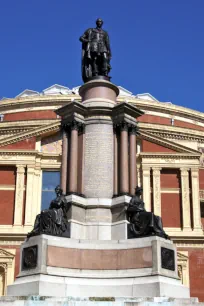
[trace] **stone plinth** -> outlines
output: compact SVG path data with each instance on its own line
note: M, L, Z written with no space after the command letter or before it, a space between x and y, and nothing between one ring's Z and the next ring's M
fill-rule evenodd
M123 296L136 297L134 296L148 297L163 296L189 298L189 289L181 285L177 275L176 250L172 242L156 237L150 237L138 239L126 240L98 241L68 239L41 235L43 236L32 237L21 246L21 255L20 272L14 284L8 287L8 295L13 296L25 295L58 296L87 297L94 296L98 297Z

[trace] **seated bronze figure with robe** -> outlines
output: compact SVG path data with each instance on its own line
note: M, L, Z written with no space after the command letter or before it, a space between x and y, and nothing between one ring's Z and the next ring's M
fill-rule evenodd
M162 237L166 239L169 239L168 235L165 233L163 228L162 221L161 217L155 215L151 212L147 212L144 207L144 203L140 197L141 197L142 192L142 188L137 186L135 190L135 194L130 201L130 202L127 208L127 218L130 223L129 225L128 223L128 238L138 238L140 237L156 235Z
M34 228L27 236L29 239L29 237L43 234L70 238L70 233L69 226L67 218L67 212L70 206L67 202L65 197L62 193L62 189L58 185L55 189L56 194L56 198L51 201L49 209L44 210L39 214L36 217Z

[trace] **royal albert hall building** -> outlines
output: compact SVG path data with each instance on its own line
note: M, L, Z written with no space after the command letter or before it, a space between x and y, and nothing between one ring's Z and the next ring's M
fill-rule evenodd
M191 296L204 301L204 234L203 230L204 222L204 113L175 105L170 102L163 102L159 101L148 93L135 95L119 86L120 94L117 100L119 104L124 101L137 107L145 112L137 119L140 133L137 137L137 149L136 160L138 185L143 186L143 198L146 209L162 217L165 230L177 246L178 266L179 276L183 284L190 287ZM13 99L3 98L0 102L0 295L5 295L7 285L12 284L19 271L19 263L20 245L24 240L28 232L32 230L36 215L44 208L48 208L51 200L54 196L54 188L60 181L62 146L61 119L54 111L72 101L80 102L81 98L78 93L79 87L71 89L58 85L54 85L40 92L26 90Z

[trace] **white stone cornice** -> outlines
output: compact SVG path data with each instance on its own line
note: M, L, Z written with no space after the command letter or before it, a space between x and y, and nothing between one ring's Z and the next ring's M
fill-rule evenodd
M173 159L177 158L188 159L198 159L200 158L200 154L183 153L178 153L174 152L170 153L150 152L151 153L146 152L142 152L138 155L144 159L145 158L150 158L148 157L155 158L164 158Z

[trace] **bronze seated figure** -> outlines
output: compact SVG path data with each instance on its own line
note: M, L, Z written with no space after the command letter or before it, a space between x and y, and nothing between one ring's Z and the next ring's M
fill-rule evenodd
M144 207L144 203L140 198L142 194L143 189L142 188L137 186L135 189L135 194L130 201L130 202L127 208L127 218L130 223L129 225L128 223L128 238L138 238L140 237L156 235L162 237L166 239L169 239L168 235L165 233L163 228L162 221L161 217L155 215L151 212L147 212Z
M33 230L29 233L28 233L27 237L29 238L32 236L40 235L43 234L57 236L70 238L70 234L69 225L67 219L67 212L70 206L70 205L66 200L65 196L62 194L62 190L59 185L55 188L56 196L56 198L51 201L49 209L48 209L41 211L41 213L36 216L36 218Z

